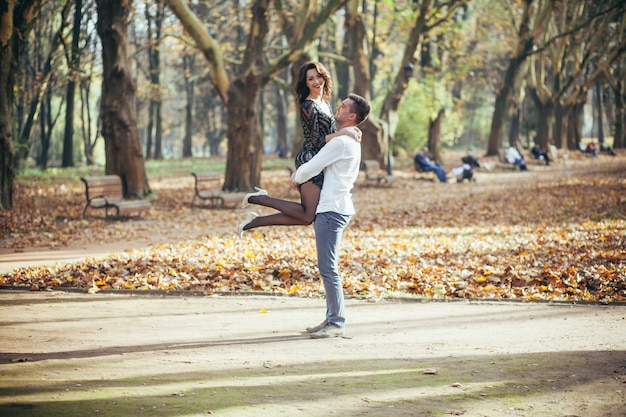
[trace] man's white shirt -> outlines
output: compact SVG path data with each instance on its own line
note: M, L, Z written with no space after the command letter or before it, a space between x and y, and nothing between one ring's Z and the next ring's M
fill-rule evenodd
M298 168L294 175L294 180L301 184L309 180L320 172L324 170L324 181L316 213L331 212L347 215L355 215L355 210L351 196L351 190L359 174L361 158L361 145L350 136L342 135L332 139L310 160Z

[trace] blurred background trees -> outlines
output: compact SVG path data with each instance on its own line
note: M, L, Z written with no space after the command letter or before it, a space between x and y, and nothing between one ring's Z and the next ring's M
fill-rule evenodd
M144 159L226 157L225 189L246 190L260 184L260 168L263 157L280 149L291 153L302 144L293 94L294 73L304 60L319 59L332 71L336 101L353 91L372 100L374 112L364 129L363 155L392 167L393 157L411 155L427 144L439 159L444 149L455 148L481 155L492 155L510 143L525 147L536 137L542 145L576 150L587 137L617 148L624 148L626 45L624 2L616 0L465 0L342 0L313 2L256 0L249 2L194 1L70 0L64 1L0 0L0 151L1 209L10 209L14 174L26 166L48 167L99 164L124 178L127 193L148 194L149 186L143 167ZM122 61L108 61L106 37L111 35ZM116 19L126 28L104 23L105 12L121 11Z

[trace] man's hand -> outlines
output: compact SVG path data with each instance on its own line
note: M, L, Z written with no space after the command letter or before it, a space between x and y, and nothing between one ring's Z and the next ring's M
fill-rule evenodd
M291 176L289 183L291 184L289 185L297 190L300 184L299 183L295 181L295 171Z
M352 137L357 143L361 142L362 135L362 131L358 127L354 126L350 126L341 129L337 132L326 135L325 142L327 143L335 137L344 135Z
M353 138L356 142L360 143L362 138L362 132L358 127L354 126L351 126L340 129L338 132L340 134L344 134L349 136Z

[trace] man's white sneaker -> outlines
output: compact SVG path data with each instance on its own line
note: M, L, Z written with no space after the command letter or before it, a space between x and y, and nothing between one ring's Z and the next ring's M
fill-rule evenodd
M316 326L312 327L308 327L306 328L306 332L311 333L317 332L325 327L327 323L325 319L323 322Z
M258 218L258 214L253 212L250 212L245 220L239 224L237 228L237 232L240 238L243 236L244 228L247 224L251 223L257 216Z
M344 329L338 327L331 324L326 324L323 328L317 331L310 334L310 338L315 339L331 338L338 337L343 337L344 333Z
M249 193L245 195L241 204L241 208L244 208L250 205L249 200L251 197L258 196L266 196L269 194L266 190L256 187L254 188L258 191L251 193Z

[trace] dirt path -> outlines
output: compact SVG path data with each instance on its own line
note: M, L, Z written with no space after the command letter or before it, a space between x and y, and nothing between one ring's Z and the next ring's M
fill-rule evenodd
M348 299L348 329L346 339L310 340L302 329L321 320L324 309L323 299L280 297L201 297L9 292L0 292L0 390L0 415L17 417L26 416L241 416L469 416L622 417L626 415L626 308L615 306L548 304L390 301L370 302Z

